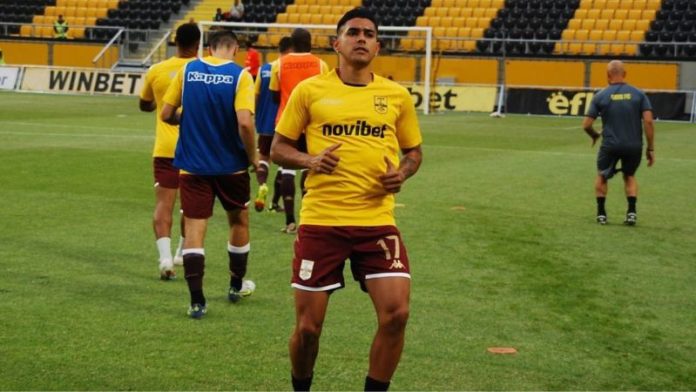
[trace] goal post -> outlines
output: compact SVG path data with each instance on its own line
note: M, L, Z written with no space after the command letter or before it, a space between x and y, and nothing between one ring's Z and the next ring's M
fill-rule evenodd
M380 56L402 56L408 58L422 59L422 68L421 61L415 61L416 67L413 71L414 80L394 80L402 84L422 84L423 91L422 106L423 113L427 115L431 112L432 68L432 27L420 27L379 26L379 38L383 44ZM282 36L289 36L294 28L303 28L311 31L313 52L318 55L335 55L331 46L336 35L336 24L259 23L201 21L198 23L202 38L199 44L199 56L203 55L203 49L207 34L213 27L222 27L234 30L243 42L250 40L260 49L275 54L278 42ZM378 74L382 74L379 69L374 71ZM331 14L328 18L336 18Z

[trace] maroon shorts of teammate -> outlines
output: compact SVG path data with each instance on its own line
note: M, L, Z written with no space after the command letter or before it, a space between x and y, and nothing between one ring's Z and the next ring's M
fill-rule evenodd
M399 231L395 226L378 226L374 227L352 226L332 226L300 225L296 242L293 262L292 287L309 291L329 291L344 287L343 270L346 258L350 260L351 269L354 279L360 282L362 290L366 292L365 280L388 277L401 277L410 278L410 273L408 256Z
M153 169L155 184L155 186L160 186L166 188L177 189L179 186L179 169L173 166L173 158L154 157L153 162Z
M273 135L269 135L259 134L258 137L257 141L259 152L261 155L268 156L270 155L270 151L273 138Z
M250 199L250 178L247 171L238 173L226 175L208 176L189 174L180 174L180 193L182 209L185 217L195 219L209 219L213 214L213 210L215 198L217 197L226 211L238 209L246 209Z

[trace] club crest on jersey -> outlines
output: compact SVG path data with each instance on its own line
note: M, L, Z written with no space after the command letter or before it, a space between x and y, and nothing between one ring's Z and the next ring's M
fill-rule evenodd
M303 259L301 263L300 269L299 276L302 280L307 280L311 278L314 264L314 261Z
M374 96L374 107L375 111L379 114L386 114L388 111L388 100L386 96Z

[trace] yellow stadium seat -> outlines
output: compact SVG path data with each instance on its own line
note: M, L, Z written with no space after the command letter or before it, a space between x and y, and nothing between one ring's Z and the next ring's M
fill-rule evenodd
M592 30L591 32L590 30L589 40L592 41L601 41L603 32L602 30Z
M88 8L84 7L80 7L78 8L77 9L75 15L77 17L86 17Z
M454 0L443 0L443 7L452 7L456 6L456 1Z
M465 28L466 27L474 28L477 26L478 18L474 18L473 17L469 18L466 18Z
M647 0L634 0L633 7L633 9L638 9L642 10L646 8L647 4Z
M448 15L449 7L437 7L439 8L435 8L435 15L432 16L447 17Z
M579 28L583 29L590 30L594 28L595 20L593 19L584 19L583 21L582 19L581 27Z
M642 10L632 9L633 10L629 10L628 14L627 19L630 19L637 20L642 18Z
M89 0L77 0L76 2L76 6L80 8L84 8L89 7Z
M443 27L436 27L432 29L433 35L433 37L438 38L439 38L445 35L446 29Z
M432 0L431 5L431 7L435 7L438 8L443 6L443 4L444 0Z
M636 20L630 19L624 20L622 27L623 30L627 30L631 31L636 29Z
M438 7L429 7L427 8L426 8L423 15L429 17L436 16L437 11L442 8Z
M618 44L614 43L616 44L610 44L609 53L614 55L623 54L624 52L624 44Z
M441 18L436 16L434 17L430 17L429 20L429 25L433 27L439 27L440 25Z
M310 5L308 8L308 12L306 13L313 14L319 14L321 10L321 6L317 5Z
M320 14L311 14L310 17L310 23L313 24L322 24L322 15Z
M96 9L96 17L99 18L103 18L107 17L108 9L104 8L98 8L100 9Z
M635 29L641 31L647 31L649 28L650 24L650 20L642 19L644 20L640 20L636 21L636 25Z
M587 16L587 9L577 9L574 14L574 19L576 19L581 20L586 18Z
M458 37L458 27L450 27L446 28L445 36L452 37Z
M45 20L45 16L43 15L34 15L32 21L33 24L42 24L46 23Z
M491 19L496 17L498 12L498 9L494 8L487 8L484 13L484 17Z
M288 18L288 14L286 13L278 13L276 19L276 23L287 23Z
M606 8L606 4L607 0L594 0L593 3L592 8L601 10Z
M593 43L583 43L582 46L581 52L584 54L590 55L595 54L597 45Z
M300 7L296 4L290 4L286 6L286 13L291 14L298 13L298 7Z
M85 25L88 26L95 26L97 18L95 17L85 17Z
M607 0L606 7L606 9L618 9L620 4L619 0Z
M575 32L574 39L578 41L587 41L589 38L589 30L585 29L580 29Z
M490 25L490 18L482 17L483 18L478 18L477 27L484 28L484 29L489 27Z
M76 28L71 28L69 31L69 37L75 39L84 39L85 35L85 28L83 27L74 27Z
M345 9L346 6L340 5L334 5L332 6L331 7L331 14L341 15L341 16L346 12Z
M628 10L633 8L633 0L621 0L620 3L619 8L622 9Z
M479 0L479 2L478 7L481 8L488 9L486 8L491 8L491 0Z
M75 26L84 26L85 24L85 17L75 17L71 22L72 25ZM69 29L72 30L72 27Z
M65 10L64 17L72 19L73 18L77 15L76 14L78 8L74 7L67 7Z
M67 8L65 7L56 7L55 13L56 11L56 16L59 15L66 15Z
M457 18L455 17L460 17L461 13L461 9L459 8L452 7L447 9L448 11L447 16L450 17Z
M592 0L581 0L579 7L581 9L588 9L592 8Z
M605 41L615 41L616 39L616 33L618 33L614 30L607 30L603 32L602 36L602 40Z
M455 18L449 17L441 17L440 24L441 27L452 27L453 25L453 19Z
M657 10L661 8L661 0L647 0L647 2L645 8L646 9L648 9Z
M319 13L323 15L332 13L332 5L321 5L320 8Z
M85 17L97 17L98 8L87 8L86 11Z
M605 9L601 11L600 15L600 19L612 19L614 14L614 9Z
M567 29L576 30L580 28L581 28L582 20L583 19L570 19L568 23Z
M39 29L40 31L40 37L45 38L52 38L54 37L54 33L53 28L54 27L44 26Z
M474 8L472 11L472 17L481 18L479 17L484 17L485 11L485 9L481 8Z
M34 27L30 25L22 25L20 28L20 36L23 37L30 37L33 35L33 31Z
M618 19L614 19L610 21L609 26L609 30L621 30L623 25L623 20Z
M311 15L309 14L300 14L299 23L302 24L310 24L311 20Z
M597 46L597 52L595 52L599 55L605 55L609 54L610 46L610 44L601 44Z
M615 12L614 17L615 19L619 19L623 20L628 18L628 10L626 9L617 9Z
M609 21L608 19L600 19L595 21L594 28L596 30L604 30L608 29Z
M416 21L416 26L422 27L429 26L429 17L427 16L419 16Z
M466 25L466 18L460 17L455 17L457 18L453 18L453 27L465 27Z
M257 41L256 45L264 47L267 46L269 46L270 42L269 41L268 34L260 34Z
M50 16L55 16L58 14L56 13L57 7L55 6L48 6L46 7L45 8L45 15Z
M471 37L471 28L469 27L459 27L457 31L457 36L461 38L467 38Z
M114 9L118 8L118 6L119 0L107 0L107 8L110 9Z
M95 0L97 1L93 1L91 7L96 8L109 8L108 0Z
M599 19L600 17L601 10L599 9L591 9L587 11L586 19Z
M472 16L473 10L472 8L462 8L460 9L459 10L459 17L467 18Z
M656 10L649 10L647 9L642 11L641 19L651 21L655 19L656 14Z
M302 4L297 6L297 12L301 14L305 14L309 13L309 9L310 5L306 4Z
M467 0L466 3L466 7L471 8L478 8L480 4L480 1L478 0Z
M629 40L632 42L642 42L644 39L645 32L644 31L634 30L635 31L631 31Z
M504 0L492 0L491 3L491 8L498 9L496 10L503 8L504 6Z
M564 29L562 33L562 40L565 41L569 41L574 39L576 30L572 29Z
M629 41L630 39L630 34L631 32L627 30L621 30L617 32L616 39L618 41Z
M320 36L317 36L316 46L322 48L328 48L330 45L330 41L328 36L322 35L318 35Z
M628 55L635 56L637 53L637 47L638 45L637 45L628 44L624 45L624 53Z
M481 38L483 37L484 29L479 27L475 28L472 28L471 31L471 35L470 33L471 38Z
M582 46L583 44L573 42L575 43L570 43L567 45L566 52L569 54L580 54L582 51Z
M300 23L300 14L296 13L292 13L294 14L288 14L288 23L292 24L296 24Z

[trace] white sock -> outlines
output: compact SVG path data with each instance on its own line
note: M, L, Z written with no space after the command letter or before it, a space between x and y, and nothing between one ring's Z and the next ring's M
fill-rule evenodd
M175 258L179 258L183 257L182 252L184 241L184 237L180 235L180 239L178 247L175 254Z
M168 237L162 237L156 240L156 244L159 252L159 260L171 260L172 258L171 250L170 245L171 247L171 239Z

